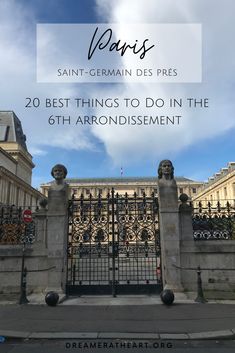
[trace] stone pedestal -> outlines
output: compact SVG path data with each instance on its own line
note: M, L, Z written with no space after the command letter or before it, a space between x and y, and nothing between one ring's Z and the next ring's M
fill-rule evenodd
M52 268L48 272L48 286L46 291L55 291L60 294L65 293L66 279L66 266L67 256L66 252L67 246L68 222L68 185L65 183L63 188L59 190L53 190L53 188L49 189L48 200L48 211L47 215L48 223L47 236L48 258L48 268Z
M182 291L183 289L181 283L180 268L180 241L179 218L178 205L177 186L175 181L173 178L169 180L163 179L159 179L158 183L159 203L160 230L161 244L161 255L162 263L163 281L164 289L171 289L176 292Z
M35 224L36 230L36 238L33 246L34 251L36 249L47 251L47 210L45 209L40 209L36 212L35 212L33 216Z

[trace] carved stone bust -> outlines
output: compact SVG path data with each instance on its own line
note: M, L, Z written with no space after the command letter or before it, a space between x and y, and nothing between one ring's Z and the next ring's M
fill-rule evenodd
M54 166L51 171L51 174L55 180L51 186L52 191L53 190L57 190L57 191L61 190L67 186L67 184L64 179L66 178L67 174L67 169L64 165L60 164L58 164Z
M158 178L161 179L166 180L170 180L174 179L174 168L172 162L169 160L162 160L159 165L158 170Z
M159 163L158 172L158 183L159 199L159 203L160 207L168 212L170 209L174 209L177 208L178 210L178 201L177 186L176 182L174 178L174 168L172 162L169 160L163 160Z

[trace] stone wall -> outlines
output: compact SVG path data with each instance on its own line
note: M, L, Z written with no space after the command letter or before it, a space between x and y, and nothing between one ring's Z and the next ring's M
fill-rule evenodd
M20 291L21 272L22 260L22 245L0 245L0 261L1 265L0 274L0 294L19 293ZM46 269L48 268L47 263L47 255L46 251L34 250L32 246L27 246L25 253L25 265L28 271L27 276L27 293L37 292L41 292L45 290L45 285L47 282L48 272Z
M48 281L48 273L49 269L48 262L47 235L47 226L46 211L42 209L37 212L33 217L34 219L36 231L36 237L33 244L26 244L25 249L25 266L27 269L27 293L38 292L44 292ZM0 244L0 294L5 293L20 293L21 270L22 266L23 248L23 244Z
M206 297L211 298L225 299L228 298L235 299L235 242L232 240L216 240L204 241L181 241L181 278L183 287L185 291L196 291L197 287L197 276L196 269L199 265L202 271L201 275L203 287Z
M187 198L182 197L183 201L179 207L180 229L180 247L181 269L181 281L185 292L195 292L197 289L197 274L196 270L199 265L201 269L202 284L206 297L217 299L235 299L235 240L221 240L217 239L213 240L194 240L193 236L192 217L192 209L187 203Z
M35 223L36 233L36 238L32 244L26 244L25 253L25 266L27 269L27 293L38 292L46 292L50 290L54 290L61 294L65 293L66 277L66 265L67 257L66 252L68 228L67 227L68 217L67 213L68 203L67 183L58 184L52 185L49 195L48 202L48 208L46 208L47 202L41 203L41 209L34 213L33 218ZM0 272L0 293L19 293L20 289L21 271L22 266L23 248L23 244L0 244L0 261L1 265Z

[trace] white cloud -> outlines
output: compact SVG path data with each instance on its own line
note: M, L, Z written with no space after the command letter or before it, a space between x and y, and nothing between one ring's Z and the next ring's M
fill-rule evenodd
M43 150L39 148L35 147L31 147L30 152L31 155L36 156L44 156L48 153L47 152L46 150Z
M203 37L203 82L199 84L169 84L133 85L123 84L121 96L138 97L143 99L148 96L153 97L162 97L167 100L171 97L181 97L210 98L210 108L202 109L192 109L184 108L181 112L183 116L182 123L179 128L145 127L93 127L93 133L103 141L110 156L118 164L122 161L129 163L142 160L146 158L157 158L176 153L203 140L215 138L219 135L225 133L230 129L235 127L234 111L235 105L231 90L231 84L234 80L235 67L233 38L235 3L229 0L215 2L211 0L204 1L200 0L149 0L129 1L123 0L117 1L97 0L98 12L102 19L110 23L115 22L119 23L121 28L121 23L149 23L153 22L202 23ZM120 95L120 86L109 87L99 93L104 96L111 95L115 96ZM137 114L144 115L149 114L149 110L140 109ZM113 112L113 114L128 114L128 112L120 109ZM136 110L130 109L129 114L136 114ZM166 115L173 113L168 109L164 111ZM150 112L157 115L157 110ZM165 114L163 109L160 113ZM97 110L98 115L102 112Z

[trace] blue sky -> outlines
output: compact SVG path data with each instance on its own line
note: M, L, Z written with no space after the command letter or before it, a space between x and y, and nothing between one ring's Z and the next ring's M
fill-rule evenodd
M69 172L68 177L105 177L120 176L120 168L123 167L124 176L155 176L158 162L164 158L170 158L175 166L175 174L198 180L205 180L235 158L234 76L235 72L234 49L233 44L235 31L233 15L235 11L234 0L177 0L129 0L88 0L84 1L60 0L0 0L0 110L13 110L20 119L27 137L28 146L36 166L33 173L33 183L36 187L49 180L51 167L57 162L65 164ZM35 71L36 53L36 23L103 23L131 23L202 23L202 61L203 79L202 83L162 84L152 84L147 87L140 84L127 85L123 84L67 84L37 83ZM143 94L144 89L154 95L168 97L210 97L210 109L184 110L184 125L176 133L145 129L140 130L130 129L119 135L112 129L96 129L64 130L48 127L44 112L25 109L25 97L72 96L78 95L85 97L94 96L94 92L99 92L99 96L116 95L127 91L130 95Z
M94 0L88 0L84 1L80 0L77 1L75 0L20 0L21 3L28 7L28 6L32 8L36 16L37 23L93 23L97 22L97 16L95 8L96 8L96 4Z

